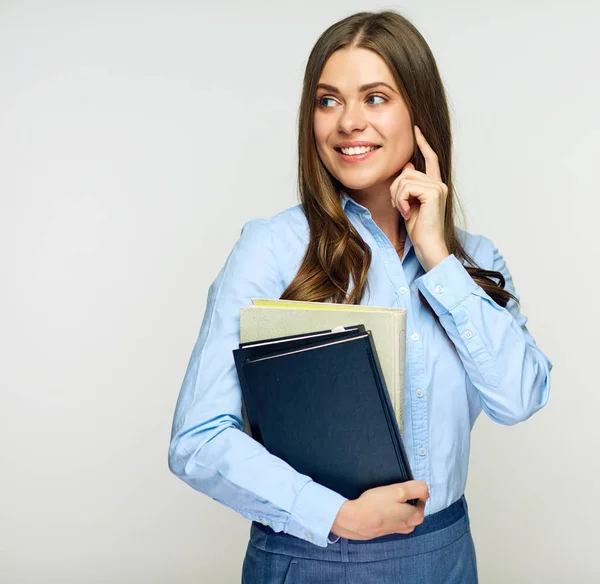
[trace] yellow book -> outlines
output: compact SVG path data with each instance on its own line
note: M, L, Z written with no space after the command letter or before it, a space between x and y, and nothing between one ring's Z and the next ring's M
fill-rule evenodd
M406 343L406 324L407 310L403 308L380 307L363 305L351 305L320 302L309 302L273 299L260 299L252 298L252 305L240 308L240 343L249 342L313 332L337 327L363 324L372 334L383 374L400 432L403 433L404 391ZM244 432L251 435L245 409L243 405Z

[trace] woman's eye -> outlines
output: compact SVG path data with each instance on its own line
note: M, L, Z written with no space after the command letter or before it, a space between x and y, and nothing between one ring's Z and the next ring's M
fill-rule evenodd
M325 97L326 96L319 98L316 100L316 104L320 107L325 109L329 107L328 106L324 104L329 100L334 101L333 98ZM387 101L387 98L383 97L384 96L374 94L370 94L367 99L374 98L378 98L383 100L383 102ZM374 104L370 104L373 105L379 105L376 103Z
M317 99L317 105L320 107L324 108L328 107L322 102L333 99L331 98L326 97L322 97Z
M379 98L383 100L384 100L384 102L388 100L382 96L378 95L371 94L369 97Z

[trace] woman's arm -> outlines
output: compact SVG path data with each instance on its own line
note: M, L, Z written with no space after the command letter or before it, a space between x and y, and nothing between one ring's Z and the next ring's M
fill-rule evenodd
M170 470L190 486L233 509L249 519L269 524L275 531L282 531L324 547L337 514L346 498L299 473L281 459L271 454L259 443L244 433L241 409L241 391L232 352L239 344L240 307L249 305L253 297L270 298L279 297L281 284L273 252L269 220L257 219L245 223L240 237L216 279L210 287L203 322L185 374L174 414L168 460Z
M505 308L496 304L482 288L476 284L459 260L452 254L414 282L439 317L440 322L455 346L471 382L478 391L483 409L490 418L499 423L509 425L524 421L546 404L549 395L551 362L537 346L526 326L527 319L520 311L515 301L511 299ZM489 239L479 236L486 262L480 263L481 267L501 272L505 279L505 289L518 296L515 292L511 275L503 257Z

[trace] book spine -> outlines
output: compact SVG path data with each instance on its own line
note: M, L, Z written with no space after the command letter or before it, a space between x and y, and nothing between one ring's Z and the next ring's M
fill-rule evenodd
M398 439L393 439L399 464L406 470L407 480L413 480L413 477L409 462L404 447L403 442L395 416L389 415L389 411L393 411L389 393L387 389L371 332L369 330L365 340L368 355L369 355L378 385L382 394L389 404L389 410L385 408L391 435Z

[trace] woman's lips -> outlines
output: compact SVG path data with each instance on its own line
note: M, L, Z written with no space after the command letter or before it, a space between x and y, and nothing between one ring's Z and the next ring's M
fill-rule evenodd
M364 154L354 155L347 155L337 150L336 151L340 158L344 161L350 163L354 163L361 162L373 156L377 151L381 149L381 146L380 146Z

